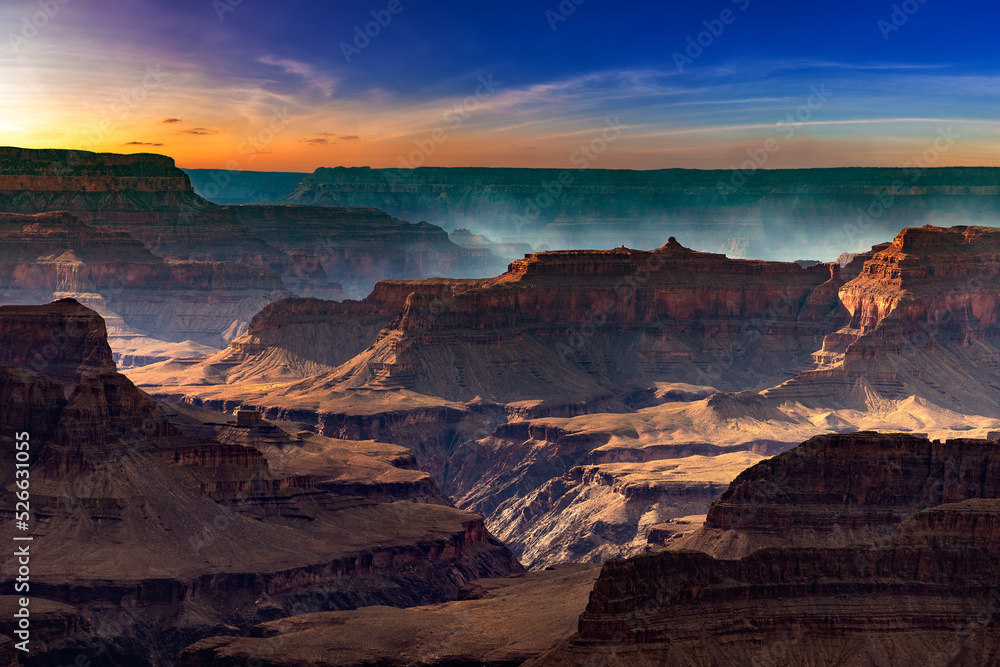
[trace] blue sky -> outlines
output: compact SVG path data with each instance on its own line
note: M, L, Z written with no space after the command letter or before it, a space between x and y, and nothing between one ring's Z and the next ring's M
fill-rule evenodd
M626 127L587 166L621 168L732 167L774 139L765 167L902 165L925 153L942 130L957 139L933 156L933 164L998 164L1000 85L995 37L1000 11L994 3L951 1L809 3L756 0L702 2L562 1L483 3L394 0L266 3L262 0L9 0L0 9L0 144L159 152L174 156L182 166L310 170L318 166L371 165L583 166L570 161L579 148L597 140L610 117ZM376 35L355 42L356 27ZM495 83L484 91L480 77ZM795 124L776 127L790 115Z

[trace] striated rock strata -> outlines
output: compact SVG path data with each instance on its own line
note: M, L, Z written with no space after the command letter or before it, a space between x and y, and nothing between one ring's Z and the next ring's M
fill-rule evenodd
M309 462L292 460L283 474L271 468L261 449L186 432L169 421L159 405L116 372L100 316L70 299L43 307L0 307L0 428L9 441L17 431L30 433L32 550L45 556L31 562L31 598L70 605L81 618L79 634L88 645L104 647L102 656L87 654L110 665L171 664L181 647L208 635L244 630L259 622L306 610L350 609L363 604L414 605L454 599L463 583L487 576L502 576L522 569L510 553L487 533L481 516L434 503L383 502L353 494L354 489L322 488L313 477L299 473ZM15 513L13 445L2 448L4 498L0 505L1 539L11 542ZM370 476L351 469L351 456L370 459L343 442L339 474L370 480ZM12 560L5 571L2 594L13 594Z
M847 436L822 436L756 466L737 478L709 513L706 530L729 529L745 548L739 558L722 560L701 552L674 550L605 563L574 637L530 665L753 664L810 665L935 664L996 665L1000 639L996 626L999 598L1000 495L993 480L1000 453L992 440L931 441L913 436L858 433ZM761 546L759 535L781 536L780 546Z
M654 248L672 234L700 248L745 257L789 260L805 256L831 258L842 252L863 250L909 226L974 221L989 225L1000 215L1000 170L989 168L882 169L862 168L792 170L758 170L744 180L732 170L661 170L430 168L409 169L321 168L305 178L281 203L333 206L373 206L401 218L431 221L448 229L462 226L503 242L525 242L557 248L610 247L622 244L638 248Z
M250 638L214 637L198 642L182 652L181 667L235 667L251 660L269 667L349 667L375 664L395 667L430 665L517 665L550 649L574 629L598 572L598 566L570 565L514 577L476 581L463 587L459 601L413 608L368 607L351 611L305 614L256 626Z
M193 353L223 346L244 328L251 314L289 293L273 271L226 262L168 261L150 252L139 241L124 233L86 225L68 213L46 213L30 215L0 214L0 302L10 304L44 303L59 298L73 298L97 310L109 323L119 362L124 354L132 354L129 365L141 365L141 338L177 344L187 344Z
M966 226L947 228L927 227L904 230L890 243L865 261L861 273L840 288L839 299L851 317L844 327L828 335L814 358L817 367L766 393L772 398L819 406L876 409L910 396L918 396L950 409L998 417L1000 368L995 360L1000 352L1000 229Z

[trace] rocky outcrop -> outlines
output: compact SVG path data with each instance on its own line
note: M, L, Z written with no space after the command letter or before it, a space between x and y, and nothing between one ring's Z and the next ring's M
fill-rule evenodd
M517 665L551 648L573 630L597 574L597 565L571 565L514 577L476 581L463 587L459 601L430 606L408 608L370 607L347 612L312 613L259 625L248 638L214 637L200 641L182 652L181 667L234 667L250 660L271 667L346 667L376 664L390 666L481 664L490 665Z
M357 496L383 503L401 501L434 503L452 507L452 503L440 490L431 475L418 469L413 451L397 445L369 440L338 440L324 437L307 429L305 424L290 422L273 423L265 420L246 425L226 414L179 403L160 407L170 422L187 435L213 438L223 444L240 446L260 452L266 458L268 468L276 474L300 479L309 478L313 487L338 495Z
M704 530L685 545L725 557L739 557L765 546L840 546L866 542L892 533L898 525L915 511L972 498L1000 498L996 476L1000 471L1000 452L993 442L973 439L931 440L918 435L859 432L848 434L816 436L793 450L761 463L739 475L709 511Z
M478 280L429 279L420 281L380 281L365 300L328 301L312 298L289 298L270 303L252 318L245 334L232 341L225 350L215 354L177 359L131 373L140 385L234 384L244 382L277 382L303 379L331 371L363 351L377 339L380 331L398 317L409 294L416 292L448 297L481 284Z
M110 323L112 338L119 356L139 339L220 347L246 327L250 315L268 303L289 293L273 271L224 262L167 261L151 253L137 240L124 233L86 225L68 213L45 213L32 215L0 214L0 302L25 304L47 302L55 298L72 297L99 311Z
M575 637L531 665L636 664L708 664L712 662L793 665L945 664L995 665L1000 639L996 632L998 543L1000 532L1000 499L992 480L998 457L994 442L979 440L934 441L897 434L856 433L849 436L820 436L791 451L757 465L738 477L709 513L705 531L729 528L747 548L722 560L698 551L672 550L605 563ZM759 535L782 536L778 546L761 546Z
M501 267L488 250L466 249L451 242L444 230L426 223L411 224L370 208L345 209L289 206L224 207L212 203L195 194L187 175L167 157L154 155L120 155L67 151L0 148L0 212L29 213L68 211L83 222L104 229L127 233L163 259L182 261L233 262L277 273L285 287L295 295L334 299L344 296L338 278L348 279L351 296L365 296L376 281L387 278L418 279L438 275L474 276L495 274Z
M130 621L101 636L125 664L170 663L182 646L227 627L245 629L258 622L290 614L297 601L322 599L314 609L346 609L368 604L415 605L454 599L463 583L521 570L513 556L486 532L482 517L431 502L385 501L346 494L362 487L376 467L389 476L391 466L344 444L340 463L328 459L316 479L304 473L311 463L302 454L271 469L264 450L246 446L234 435L227 445L205 434L186 433L167 419L162 408L115 371L100 316L72 301L45 306L0 308L0 338L8 339L0 354L2 428L8 433L30 433L32 550L46 555L31 564L31 597L70 605L95 630L128 609ZM6 461L2 481L8 492L0 505L1 537L9 542L14 533L14 466ZM349 488L323 487L323 473L333 481L353 478L357 483ZM407 476L419 488L419 471L402 471L388 482L402 483ZM36 364L38 345L55 345L44 366ZM3 594L13 594L13 580L5 571ZM359 461L371 461L369 471L352 468ZM284 449L298 446L290 438Z
M369 349L315 384L330 388L398 387L457 401L479 399L500 404L529 403L563 406L571 414L573 405L610 408L623 398L661 381L740 389L791 374L835 327L842 314L835 296L840 274L828 264L804 269L795 264L739 260L688 250L672 239L653 253L633 250L544 252L513 262L506 273L489 282L444 299L425 294L410 294L399 319Z
M317 258L319 267L332 279L344 285L352 295L367 295L377 281L385 279L418 279L440 276L468 278L492 276L503 269L505 262L494 257L488 249L465 248L451 242L443 228L424 222L412 224L373 208L355 208L288 206L244 206L233 209L237 218L248 229L274 247L287 251L307 251Z
M923 227L901 231L894 241L867 259L860 274L842 286L838 296L851 316L845 327L826 337L820 351L813 355L818 367L766 393L774 399L799 401L805 404L865 409L915 395L951 409L996 417L1000 370L993 359L1000 345L1000 230L982 227Z
M862 250L897 233L903 227L931 223L996 220L1000 203L1000 171L986 168L891 169L863 168L793 170L758 170L747 178L732 170L602 170L426 168L411 170L354 168L319 169L304 179L282 203L333 206L372 206L404 219L428 220L449 229L462 226L503 242L526 242L558 248L608 247L623 243L631 247L654 248L670 233L701 249L759 258L828 257L840 252Z

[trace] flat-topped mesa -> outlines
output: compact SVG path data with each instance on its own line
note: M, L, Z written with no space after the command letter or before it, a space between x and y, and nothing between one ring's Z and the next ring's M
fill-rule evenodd
M1000 498L1000 450L993 441L969 439L933 441L919 435L860 432L845 434L816 436L794 449L760 463L740 474L710 509L703 529L684 545L728 558L745 555L762 546L841 546L854 544L891 533L906 519L921 509L978 498Z
M506 275L518 278L530 278L536 276L554 276L570 278L589 276L631 276L635 285L657 279L652 276L684 271L733 273L743 275L799 274L803 267L791 262L731 259L723 254L696 251L683 246L673 236L665 245L652 251L635 250L623 247L609 250L563 251L549 251L533 253L511 263ZM819 264L804 270L811 273L830 274L829 265Z
M228 209L213 204L195 194L187 176L169 157L148 154L126 155L77 151L6 148L0 153L0 211L19 213L37 213L51 211L68 211L86 223L128 233L161 257L178 260L235 261L263 268L287 264L288 256L249 232Z
M344 295L344 280L351 295L366 295L374 283L383 278L418 279L435 275L492 276L502 270L503 263L486 250L463 248L451 242L445 230L425 222L411 224L372 208L338 208L283 206L221 207L195 194L186 175L169 158L155 155L122 155L6 148L0 152L0 210L25 214L67 210L85 223L130 234L155 254L168 260L230 262L275 271L294 295L339 298Z
M804 269L796 263L730 259L722 255L689 250L672 238L664 247L653 251L621 249L598 251L551 251L532 254L512 263L507 273L436 305L431 296L413 296L398 326L403 331L467 329L477 331L518 326L520 334L532 329L547 334L565 333L570 325L596 326L598 335L669 320L673 331L703 331L709 321L733 334L747 329L748 321L767 317L781 334L794 336L799 323L812 334L837 312L835 287L840 286L839 267L822 263ZM818 322L799 317L801 312L819 307L822 311Z
M110 347L107 342L104 321L98 314L70 298L44 306L0 306L0 365L32 371L69 384L79 383L84 374L114 372L115 368Z
M891 313L904 320L928 319L933 322L947 316L972 334L998 324L1000 317L1000 229L964 226L941 228L929 226L901 230L892 243L865 262L860 274L841 288L841 299L852 314L850 327L866 333L874 329Z
M27 192L72 193L100 193L128 191L154 193L194 193L187 175L176 167L173 158L154 154L135 154L131 155L48 149L40 150L0 146L0 193Z

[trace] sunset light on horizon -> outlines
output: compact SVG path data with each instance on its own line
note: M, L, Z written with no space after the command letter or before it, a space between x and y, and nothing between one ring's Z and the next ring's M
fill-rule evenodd
M680 167L730 169L754 159L764 168L859 166L1000 166L1000 122L993 111L1000 95L997 56L983 35L998 12L993 5L970 3L964 16L937 3L811 5L735 0L651 8L640 2L518 2L481 8L406 0L370 3L353 0L324 8L302 1L263 6L248 0L111 1L40 0L2 4L0 22L7 28L0 43L0 145L169 155L182 167L309 172L320 166L459 166L648 169ZM614 122L624 129L585 165L572 160ZM931 150L943 131L951 138L945 150ZM295 14L302 20L279 25L278 16Z

